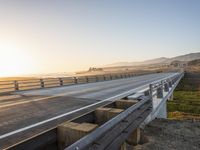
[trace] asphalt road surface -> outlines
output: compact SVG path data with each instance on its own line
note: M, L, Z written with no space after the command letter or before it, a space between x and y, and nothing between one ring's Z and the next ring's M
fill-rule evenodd
M14 93L12 95L0 97L0 149L2 149L33 136L43 131L51 128L55 126L59 123L63 121L62 119L68 120L72 118L87 112L96 107L100 106L102 102L113 100L138 91L148 86L151 82L156 81L173 75L176 73L161 73L157 74L144 75L130 78L107 81L92 83L73 85L61 87L26 91ZM85 108L85 111L81 111ZM96 103L99 105L94 105Z

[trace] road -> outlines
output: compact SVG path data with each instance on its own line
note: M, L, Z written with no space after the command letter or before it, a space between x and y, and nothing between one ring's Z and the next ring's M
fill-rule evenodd
M35 90L13 93L13 95L0 97L0 149L2 149L14 144L14 143L22 141L28 138L46 130L55 127L59 123L65 120L68 120L87 112L101 105L102 101L103 102L114 100L132 93L136 92L141 89L148 86L151 82L165 78L174 75L174 73L162 73L158 74L153 74L123 79L92 83L75 85L54 88Z

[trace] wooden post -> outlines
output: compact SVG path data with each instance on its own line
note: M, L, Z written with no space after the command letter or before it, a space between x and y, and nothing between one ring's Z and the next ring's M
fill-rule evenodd
M89 81L88 77L87 76L85 77L86 79L87 84Z
M108 113L107 117L107 121L118 115L120 113L124 111L123 109L112 108Z
M112 80L112 75L110 75L110 80Z
M46 87L44 86L44 82L43 79L40 79L40 83L41 87L42 88Z
M114 117L123 111L123 109L110 108L106 107L100 107L102 108L97 108L95 111L95 123L101 125L107 121Z
M78 78L76 77L74 77L74 83L77 84L78 82Z
M127 143L125 142L120 146L120 150L127 150Z
M105 82L106 79L105 75L103 75L103 79Z
M126 140L128 144L135 146L135 145L139 144L141 136L140 135L140 128L136 128L130 135L127 140Z
M62 78L59 78L60 86L63 86L63 82Z
M138 102L138 100L119 100L115 101L116 108L122 109L126 109L130 107Z
M19 86L18 81L14 81L14 87L15 91L18 91L19 90Z
M57 132L58 136L57 137L58 145L58 149L61 150L62 150L73 143L89 133L96 129L98 126L97 124L87 123L80 123L82 124L71 122L68 122L64 123L59 126L58 125Z
M95 76L96 80L97 83L99 80L98 76Z
M95 123L96 123L100 125L106 122L107 120L107 116L108 112L112 109L111 108L103 107L101 108L97 108L95 111Z

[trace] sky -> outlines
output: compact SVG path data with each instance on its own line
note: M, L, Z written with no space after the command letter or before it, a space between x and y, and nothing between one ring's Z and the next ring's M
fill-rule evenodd
M118 0L47 0L0 0L0 76L13 76L23 74L52 73L61 72L69 72L88 69L91 66L100 66L120 61L140 61L160 57L171 57L194 52L200 52L200 1L198 0Z

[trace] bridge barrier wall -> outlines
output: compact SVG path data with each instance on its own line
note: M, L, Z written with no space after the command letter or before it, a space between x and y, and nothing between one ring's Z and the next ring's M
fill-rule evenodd
M97 82L111 80L119 79L124 78L129 78L135 76L143 75L151 73L156 73L153 71L151 72L146 72L138 74L132 72L122 73L107 74L99 75L81 76L70 77L56 78L39 78L22 80L6 81L0 81L0 94L1 94L18 91L27 90L39 89L43 88L47 88L63 86L75 84L79 84Z

